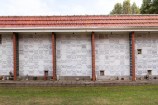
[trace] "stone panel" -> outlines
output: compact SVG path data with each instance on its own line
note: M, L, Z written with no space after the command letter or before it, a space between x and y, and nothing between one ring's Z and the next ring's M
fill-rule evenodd
M25 75L34 76L43 76L44 74L44 70L48 70L48 75L51 76L52 76L52 49L51 32L50 34L44 33L46 34L38 33L27 33L29 34L23 33L25 34L19 34L19 72L20 76L27 76Z
M96 34L96 71L97 76L101 78L105 77L114 76L129 76L130 74L130 66L129 61L130 63L129 50L129 35L125 33L119 33L121 34L115 33L110 34L106 33L100 33ZM102 72L99 71L104 71L104 75ZM99 75L103 75L101 76Z
M0 75L9 75L9 72L12 72L13 74L13 48L12 35L10 34L2 34L1 38L0 51Z
M136 75L139 76L148 75L147 70L152 70L152 75L158 75L158 34L156 33L136 33L136 47L135 51L136 59ZM142 49L141 54L138 54L138 49Z
M62 76L91 76L92 72L92 67L91 46L91 34L81 33L60 33L56 34L56 47L57 71L57 75Z

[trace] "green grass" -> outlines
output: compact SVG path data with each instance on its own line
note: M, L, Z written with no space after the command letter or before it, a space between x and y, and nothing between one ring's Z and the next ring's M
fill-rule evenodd
M148 85L144 86L122 86L102 87L6 87L0 87L0 105L158 105L158 85Z

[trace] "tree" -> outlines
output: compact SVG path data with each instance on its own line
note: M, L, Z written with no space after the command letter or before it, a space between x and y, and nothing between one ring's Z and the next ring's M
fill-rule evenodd
M110 14L122 14L122 4L120 3L116 3L113 10L112 10Z
M143 0L143 2L140 10L141 12L141 14L148 14L152 11L150 10L151 8L151 0Z
M141 8L141 13L144 14L158 14L158 0L143 0L143 2Z
M150 13L151 15L151 13L154 14L158 14L158 0L152 0L151 2Z
M131 14L131 11L130 0L125 0L123 3L123 14Z
M140 14L140 10L138 6L137 6L135 2L134 2L131 7L131 13L134 14Z
M139 8L136 4L137 3L133 3L131 7L130 0L124 0L123 5L121 3L117 3L115 4L113 10L109 13L112 14L139 14L140 13L140 9Z

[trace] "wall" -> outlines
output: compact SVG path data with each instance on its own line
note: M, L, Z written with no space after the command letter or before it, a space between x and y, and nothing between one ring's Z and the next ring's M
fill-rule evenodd
M56 42L57 62L57 75L62 76L91 76L92 69L91 64L92 60L91 55L91 34L89 33L57 33L56 36Z
M44 74L44 70L48 70L49 76L52 76L52 49L51 32L50 34L44 33L45 34L39 33L31 33L25 34L27 33L21 33L23 34L19 34L19 72L20 76L27 76L25 75L34 76L43 76Z
M12 34L2 34L1 38L0 51L0 75L9 75L9 72L12 72L13 74L13 45L12 38Z
M116 76L129 76L130 74L130 68L129 63L130 59L129 54L129 34L127 33L108 33L97 33L96 38L96 72L98 79L100 76L100 70L103 71L105 76L101 76L101 77Z
M136 59L136 75L139 76L147 75L147 70L152 70L152 75L158 75L158 33L136 33L136 45L135 49ZM142 49L142 54L138 54L137 48L138 49Z
M91 76L91 33L56 33L57 38L56 40L57 48L56 46L57 58L57 75L64 76ZM103 70L106 74L102 77L123 76L129 76L129 47L129 33L96 33L96 71L97 77L100 77L100 70ZM19 63L20 69L19 67L20 76L30 75L34 76L43 76L44 70L49 70L49 75L52 76L52 48L51 33L37 33L35 36L35 33L20 33L19 42ZM152 70L152 75L158 75L158 33L144 33L136 32L136 46L135 50L136 66L136 76L142 76L147 75L147 70ZM0 45L0 57L1 55L0 64L0 75L8 75L11 70L13 73L13 50L12 33L10 34L4 33L6 34L2 34L2 42ZM142 49L142 54L138 54L137 49Z

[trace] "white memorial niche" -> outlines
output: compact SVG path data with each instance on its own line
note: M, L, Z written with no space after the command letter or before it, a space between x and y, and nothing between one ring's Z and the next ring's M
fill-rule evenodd
M136 63L136 73L137 77L142 76L148 75L148 71L151 70L153 76L156 75L158 75L158 33L150 32L152 33L148 32L140 33L140 32L138 33L137 31L136 35L135 39L136 39L135 53ZM137 52L141 49L141 53Z
M96 33L95 35L96 53L96 74L99 80L100 79L109 79L113 77L129 77L130 75L130 63L129 46L129 33ZM103 75L100 73L104 71L104 75Z
M34 76L44 76L44 71L47 70L48 70L48 75L51 76L52 76L52 38L51 33L20 33L19 36L19 72L20 76L27 76L25 75Z
M57 69L57 75L62 76L91 76L92 72L92 65L91 48L91 33L57 33L56 36L56 51Z
M1 38L0 49L0 75L9 75L9 72L12 72L13 74L13 44L12 37L12 33L8 34L1 34Z

